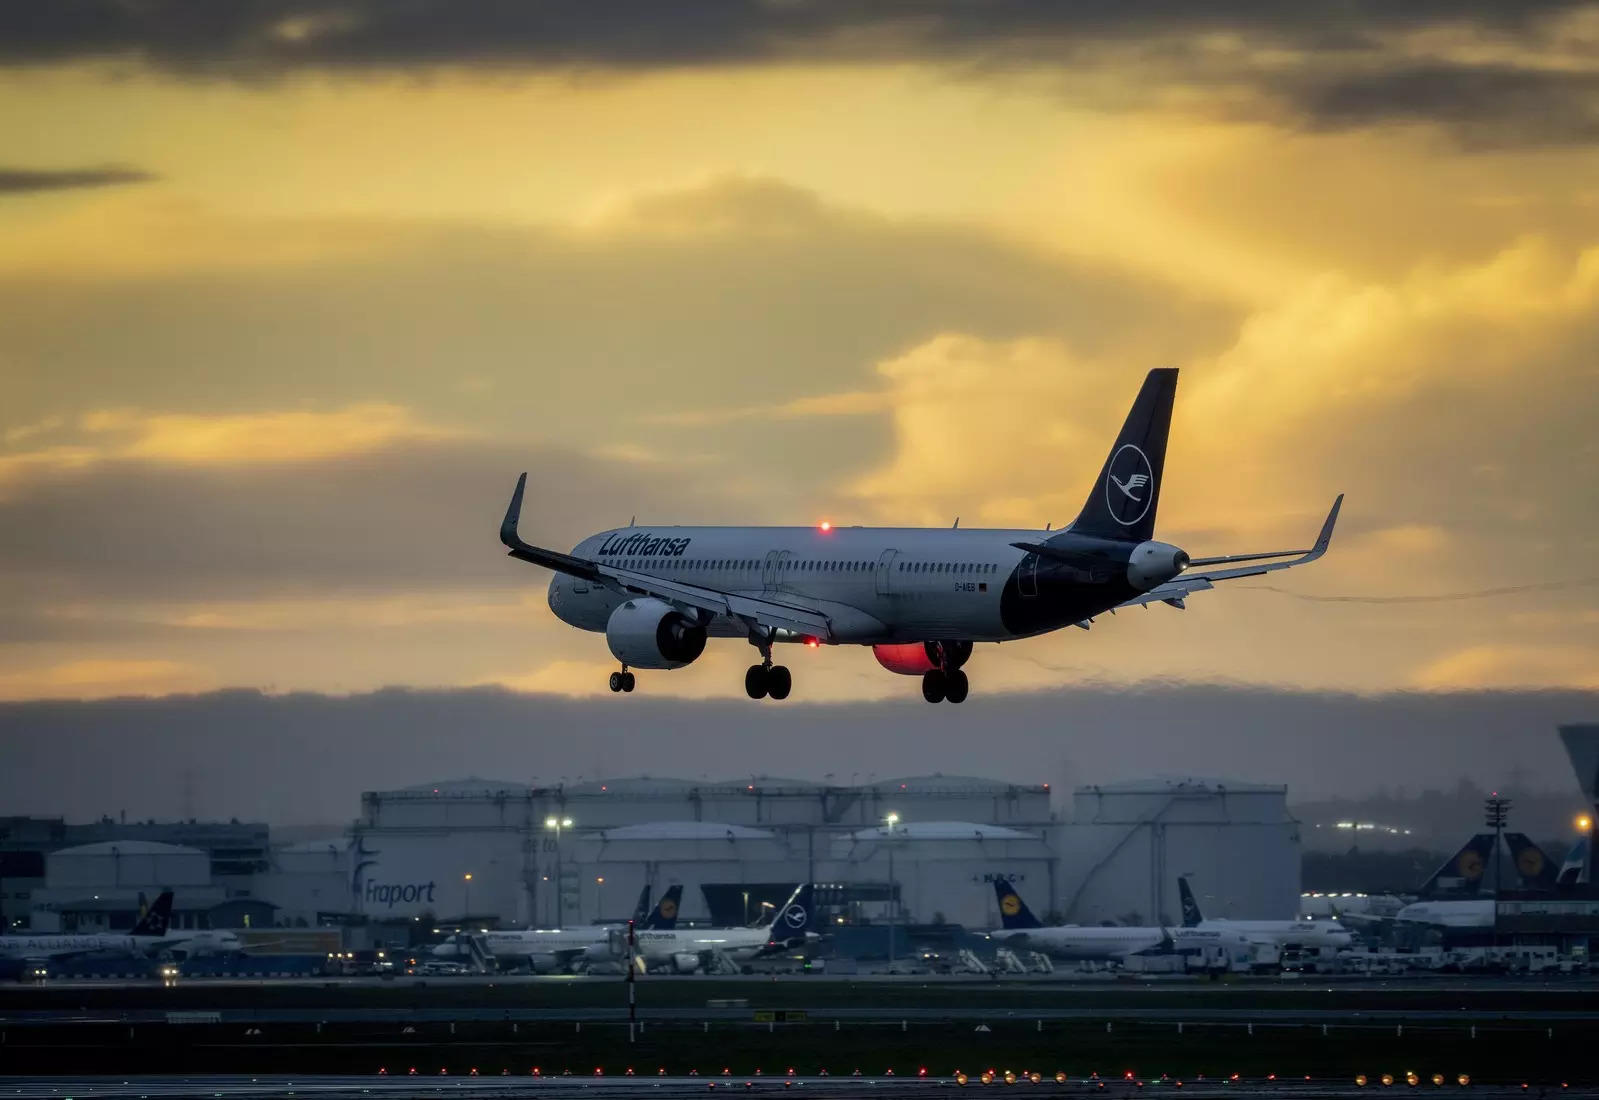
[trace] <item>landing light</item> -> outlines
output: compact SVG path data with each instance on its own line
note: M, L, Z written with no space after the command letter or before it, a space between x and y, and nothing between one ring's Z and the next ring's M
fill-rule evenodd
M825 520L820 523L819 528L821 532L826 533L830 532L832 529L832 525L830 521L825 521Z

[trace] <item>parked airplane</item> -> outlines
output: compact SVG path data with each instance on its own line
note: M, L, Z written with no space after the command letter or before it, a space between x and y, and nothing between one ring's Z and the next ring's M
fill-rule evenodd
M561 621L604 635L621 668L609 677L612 692L632 691L635 669L677 669L697 660L710 637L747 638L762 658L745 673L749 697L785 699L792 689L791 672L772 661L775 643L870 645L878 662L891 672L920 677L925 700L963 702L970 686L964 668L976 642L999 642L1031 637L1073 625L1086 629L1102 612L1160 602L1181 609L1187 597L1225 580L1254 576L1311 562L1326 553L1342 499L1337 497L1312 548L1192 559L1183 549L1152 539L1178 370L1151 370L1077 519L1063 530L920 529L848 527L634 527L607 530L583 539L570 554L530 545L517 534L527 474L518 479L499 536L512 557L556 571L548 589L548 604Z
M454 933L431 949L433 957L460 960L473 955L469 938L475 937L487 952L502 964L517 967L525 966L537 973L549 973L566 968L594 946L608 943L611 932L619 926L609 924L560 929L491 930L480 933ZM669 929L675 927L683 886L674 884L663 893L657 905L638 923L638 927ZM647 886L640 896L640 907L647 902L648 890Z
M1132 955L1180 953L1222 953L1231 969L1249 968L1254 956L1253 943L1241 933L1213 928L1168 928L1152 926L1045 926L1039 921L1010 883L998 878L994 883L1003 928L989 932L989 939L1040 952L1059 959L1082 961L1121 961Z
M91 954L145 954L179 941L166 939L171 919L173 893L169 890L161 893L128 933L48 934L17 934L0 936L0 957L39 960L62 959Z
M1443 930L1490 929L1495 925L1497 916L1497 897L1492 895L1460 897L1430 896L1424 891L1423 899L1402 908L1393 920L1401 924L1424 925ZM1555 891L1562 868L1558 870L1538 845L1522 833L1506 833L1504 838L1513 858L1520 889L1531 891ZM1463 864L1472 894L1481 886L1488 864L1488 856L1495 853L1493 833L1482 833L1474 836L1454 859L1455 867ZM1432 887L1439 879L1436 874L1427 886Z
M711 956L720 955L735 963L745 962L792 947L798 947L819 935L812 884L801 885L759 925L743 928L643 930L636 933L635 956L645 968L669 967L679 972L707 969ZM626 956L626 944L613 934L606 945L591 947L586 956L592 961L615 960Z
M1178 879L1184 927L1238 932L1253 942L1281 947L1318 948L1342 948L1353 943L1353 935L1336 921L1289 920L1240 920L1204 918L1186 876Z

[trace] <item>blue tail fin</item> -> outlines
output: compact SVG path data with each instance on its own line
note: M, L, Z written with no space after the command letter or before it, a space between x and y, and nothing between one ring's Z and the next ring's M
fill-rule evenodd
M815 909L813 885L808 882L798 887L783 906L775 910L769 930L769 942L773 945L794 945L805 942L808 933L819 933L820 928Z
M1504 838L1510 852L1523 889L1537 891L1552 891L1557 883L1558 868L1546 855L1539 846L1526 835L1518 832L1506 832Z
M676 923L683 886L679 884L670 887L663 893L658 904L641 923L641 928L646 930L665 931L674 929Z
M1425 898L1443 894L1475 894L1479 892L1495 842L1494 833L1480 833L1475 835L1456 853L1447 860L1422 886L1418 895Z
M1018 929L1033 929L1042 927L1041 923L1030 910L1010 882L997 876L994 881L996 896L1001 916L1002 927L1007 930Z
M1181 908L1182 912L1182 923L1184 927L1198 927L1203 921L1203 915L1186 877L1179 876L1178 882Z
M1174 367L1150 370L1079 516L1070 528L1072 533L1125 541L1140 542L1152 539L1178 372Z
M645 884L642 888L631 919L635 922L643 922L647 917L650 911L650 902L651 888L649 884Z
M135 936L146 936L159 937L164 936L170 927L173 902L173 892L165 889L132 928L131 934Z
M1557 886L1566 887L1583 884L1586 880L1585 874L1589 840L1586 834L1579 837L1569 850L1558 874Z

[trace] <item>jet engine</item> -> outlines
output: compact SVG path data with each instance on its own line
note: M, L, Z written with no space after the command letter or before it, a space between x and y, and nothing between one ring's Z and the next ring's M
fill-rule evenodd
M879 663L889 671L903 675L921 676L936 668L957 669L964 665L972 653L972 643L968 641L946 641L877 645L873 646L873 653ZM944 660L940 663L940 649Z
M704 628L665 602L654 598L639 598L622 603L610 616L606 628L607 643L613 655L629 667L648 669L674 669L690 664L700 656L706 646L707 634Z
M1160 542L1146 541L1135 546L1128 561L1127 576L1128 582L1139 591L1148 591L1177 577L1189 564L1189 555L1178 547Z

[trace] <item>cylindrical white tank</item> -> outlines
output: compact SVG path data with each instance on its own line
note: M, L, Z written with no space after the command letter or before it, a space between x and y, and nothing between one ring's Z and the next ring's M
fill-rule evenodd
M1068 920L1084 923L1119 920L1172 925L1182 921L1177 878L1186 875L1205 916L1241 919L1291 919L1297 915L1300 886L1300 826L1287 809L1285 787L1223 780L1186 778L1145 780L1076 789L1073 796L1073 822L1063 829L1061 851L1062 908Z
M206 852L194 848L148 841L126 840L97 843L50 852L46 858L46 887L52 890L67 888L102 889L110 893L133 887L176 888L186 886L208 886L210 882L210 857Z

